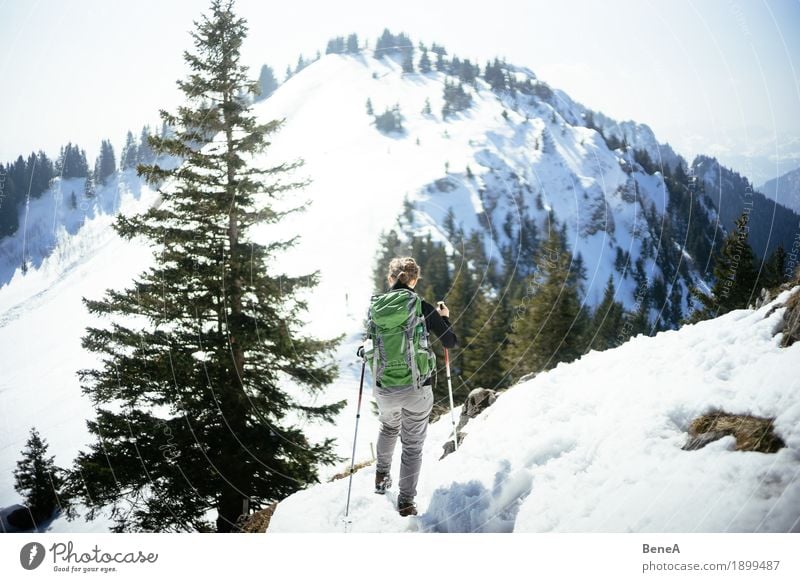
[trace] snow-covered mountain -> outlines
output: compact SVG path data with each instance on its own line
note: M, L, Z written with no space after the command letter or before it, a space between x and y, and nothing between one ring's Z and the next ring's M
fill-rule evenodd
M800 213L800 167L766 182L758 189L771 199L775 200L798 213Z
M582 256L587 273L586 304L597 305L609 276L614 279L620 301L633 308L644 291L630 273L637 263L646 280L644 287L665 289L661 314L688 313L688 285L702 283L705 257L693 257L687 244L690 234L711 244L714 210L696 205L693 224L674 214L662 172L673 171L680 161L670 148L659 144L649 127L629 122L619 124L572 101L567 95L544 85L527 69L511 68L524 90L499 96L481 79L467 89L473 100L470 108L442 120L444 73L406 74L394 58L331 54L311 64L254 107L260 119L286 118L286 125L267 152L264 164L302 157L305 163L299 175L313 180L299 197L310 202L307 210L256 234L265 240L301 233L300 244L275 260L274 269L292 274L320 271L320 284L308 296L307 333L322 337L347 336L336 355L341 373L323 397L326 401L349 400L336 425L308 425L304 430L313 440L336 435L339 455L349 458L359 369L355 356L368 300L373 291L372 271L381 233L393 227L409 204L412 214L401 223L408 233L427 233L447 243L442 220L450 209L465 231L480 231L488 257L498 257L525 218L540 222L552 211L565 228L573 252ZM117 175L85 208L64 205L72 189L82 191L82 183L58 182L28 208L17 234L0 242L0 352L4 361L0 387L3 420L0 431L0 508L18 502L11 475L32 425L49 441L58 465L67 466L88 440L86 420L94 415L91 405L82 394L75 371L96 365L96 357L80 348L84 327L95 323L82 306L81 297L99 298L106 288L122 288L149 263L150 250L142 243L122 242L110 228L114 211L135 212L157 201L157 195L128 172ZM398 104L404 132L383 134L365 110L368 97L377 113ZM52 530L102 529L104 522L68 523L58 520ZM377 419L365 414L361 429L365 435L377 433ZM370 438L360 440L357 457L368 458ZM18 269L22 254L33 259L25 276ZM663 236L665 222L674 225L669 237ZM323 479L342 468L323 469ZM621 254L627 258L622 267L616 259ZM428 100L431 112L422 112Z
M764 194L756 190L747 178L734 171L723 166L714 158L699 155L692 163L692 171L703 182L705 194L704 198L718 215L723 228L729 232L734 230L734 221L744 213L748 213L748 241L758 258L766 259L778 245L783 244L784 249L791 247L800 227L800 216L787 205L785 200Z
M354 473L349 532L370 532L800 532L800 378L797 374L800 342L782 349L779 330L791 291L786 291L773 302L755 311L738 310L721 317L650 337L640 336L613 350L589 353L576 362L564 364L510 388L465 427L466 438L457 451L440 460L443 443L453 436L449 417L431 425L424 451L417 498L420 515L416 518L400 518L392 504L392 496L374 495L374 464ZM348 478L307 488L279 502L267 532L343 532ZM775 419L774 430L787 446L774 453L736 450L738 436L727 435L697 450L684 450L693 419L715 411ZM392 469L395 484L399 462Z

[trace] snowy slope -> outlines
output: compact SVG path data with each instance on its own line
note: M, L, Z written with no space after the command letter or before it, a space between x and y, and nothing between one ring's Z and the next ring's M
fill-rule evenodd
M81 394L76 371L96 363L95 357L81 349L80 339L86 326L98 324L83 308L80 298L98 296L106 287L121 287L129 283L131 276L149 265L150 254L144 246L125 243L117 237L111 227L116 212L132 213L141 211L156 200L156 194L142 185L131 172L116 176L107 186L98 190L96 198L74 209L65 206L61 194L72 189L83 192L83 179L70 180L65 184L57 183L38 200L32 202L28 215L28 228L0 242L4 270L12 275L10 283L0 289L0 349L3 371L0 382L0 508L20 502L14 489L12 473L31 427L35 426L50 445L50 453L55 454L57 464L67 467L79 449L87 444L86 419L95 416L91 403ZM51 531L106 530L105 522L101 520L90 524L71 524L55 521ZM33 266L24 277L18 269L23 243Z
M417 500L421 514L416 521L399 517L387 498L373 494L374 465L357 472L353 480L352 531L398 532L416 528L434 532L632 532L800 532L800 378L797 374L800 344L780 349L781 334L773 335L785 308L772 309L791 294L787 290L776 301L756 311L737 310L722 317L650 337L640 336L616 349L588 355L511 388L464 429L468 436L459 450L440 461L442 443L448 438L449 418L432 425L425 447ZM775 418L776 432L788 445L775 454L733 451L734 437L725 437L697 451L681 451L691 420L714 409ZM279 504L268 531L342 532L347 479L343 479L300 491ZM398 462L392 470L396 484Z
M586 110L557 91L548 99L519 95L515 103L500 99L479 79L472 108L445 121L441 119L443 75L439 73L404 75L395 60L329 54L294 76L254 110L263 121L283 116L287 123L265 155L264 165L300 157L306 161L298 176L313 180L292 202L311 201L306 212L292 215L281 225L254 233L263 240L300 233L300 243L270 266L288 274L320 272L320 285L310 293L307 333L323 337L346 336L336 355L342 373L321 398L325 401L349 400L336 425L307 425L311 439L338 438L337 452L345 459L350 453L359 367L355 355L372 286L372 269L380 233L395 225L406 197L415 204L413 229L442 237L441 219L450 207L467 230L483 228L487 250L492 257L506 240L500 225L510 213L531 212L541 219L550 208L567 224L570 243L584 258L589 277L587 301L597 303L610 273L616 278L619 300L631 305L636 290L631 279L613 271L614 246L628 250L635 261L646 238L652 236L642 218L644 207L666 208L666 191L660 175L646 175L619 151L610 151L597 132L580 125ZM84 420L94 415L77 382L76 371L94 364L93 357L79 348L84 328L92 322L80 302L81 297L99 298L107 288L122 288L149 263L149 251L140 243L122 243L110 228L115 210L134 211L154 202L155 195L130 174L119 176L99 198L110 204L85 216L64 206L71 189L82 191L80 180L48 193L31 205L29 220L18 238L0 243L0 352L4 361L0 390L0 507L19 501L10 476L32 425L37 425L60 466L68 466L77 450L89 442ZM377 113L398 102L404 117L405 133L388 135L378 132L364 106L369 96ZM645 127L628 123L620 126L631 144L651 151L652 159L670 156ZM33 264L26 277L12 270L24 244ZM362 417L362 435L376 435L377 421L370 413ZM369 458L371 437L360 439L357 458ZM661 275L652 259L645 261L651 279ZM344 464L321 469L323 479L343 469ZM443 178L455 185L446 192L432 186ZM433 116L421 113L426 99L430 99ZM476 175L473 181L464 175L468 164ZM87 526L56 524L68 531ZM535 206L538 193L544 206Z

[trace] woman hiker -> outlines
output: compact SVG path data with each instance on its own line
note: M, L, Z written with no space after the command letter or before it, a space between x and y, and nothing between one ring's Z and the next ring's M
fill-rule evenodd
M422 451L433 403L433 393L431 383L432 370L428 369L425 378L419 377L420 386L415 386L413 382L407 386L382 386L380 380L375 380L374 394L378 405L380 426L377 442L377 454L375 492L382 494L391 486L390 471L394 449L399 434L402 445L399 478L398 510L401 516L416 515L415 495L422 459ZM451 327L448 308L440 301L435 309L429 302L421 300L421 309L425 327L421 342L427 345L427 336L433 331L446 349L457 346L457 339ZM417 298L414 288L420 278L420 267L412 257L394 258L388 266L387 279L392 291L403 289L408 291L413 302L408 304L412 310ZM412 365L414 379L419 373L416 366Z

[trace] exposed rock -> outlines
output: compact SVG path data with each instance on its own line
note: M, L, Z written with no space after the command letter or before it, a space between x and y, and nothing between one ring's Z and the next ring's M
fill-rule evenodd
M759 294L759 296L756 300L754 305L755 309L758 309L770 302L774 299L774 298L770 290L766 288L762 288Z
M25 507L20 507L13 511L6 516L6 521L15 528L22 531L28 531L36 528L36 524L29 508Z
M766 453L775 453L781 448L786 446L783 440L774 433L774 419L756 417L749 415L737 415L717 411L697 417L690 425L688 431L690 439L681 449L689 451L700 449L710 443L728 435L733 435L736 440L736 451L754 451Z
M462 408L462 412L458 427L458 429L462 428L467 423L470 418L474 418L484 410L494 403L497 398L497 391L483 388L478 388L471 391L468 396L464 406Z
M441 178L436 180L434 184L436 188L440 192L448 192L456 189L458 185L448 178Z
M270 520L277 506L277 501L264 509L255 512L249 515L244 515L239 518L235 531L242 533L265 533L269 525Z
M336 474L329 479L329 483L330 482L341 479L350 477L350 470L349 465L345 470L341 472ZM353 471L354 473L359 470L374 463L374 460L370 460L354 464Z
M443 453L439 460L444 458L451 453L455 452L455 446L452 438L443 444ZM459 446L462 444L467 434L461 432L457 432Z
M800 290L798 290L788 299L785 305L786 307L783 318L784 323L782 331L783 335L781 346L786 347L790 346L795 342L800 340Z
M468 396L466 401L462 407L462 411L456 429L459 446L466 436L466 434L459 431L467 424L470 419L475 417L495 402L497 398L497 391L483 388L478 388L471 391ZM453 440L449 439L443 446L444 451L440 460L456 450Z
M711 431L702 433L690 438L688 442L682 447L682 450L692 451L693 450L697 450L706 446L707 445L728 435L728 433L721 431Z
M770 317L776 310L786 307L782 320L777 324L773 331L773 335L780 333L784 333L781 343L781 347L789 347L800 339L800 286L785 303L777 303L770 308L764 317ZM774 299L773 292L763 287L758 298L753 305L757 309L768 303ZM798 281L794 281L782 285L775 290L775 296L780 293L798 285Z

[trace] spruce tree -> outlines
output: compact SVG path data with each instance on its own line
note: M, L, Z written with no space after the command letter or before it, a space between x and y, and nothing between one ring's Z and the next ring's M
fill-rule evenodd
M415 71L413 60L413 52L408 50L403 52L402 69L404 73L414 73Z
M96 188L94 178L91 172L86 178L84 184L84 197L90 198L94 197L96 192Z
M95 182L105 185L109 177L113 175L116 170L116 161L113 147L109 140L102 140L100 152L95 164Z
M247 31L246 21L234 13L232 0L212 0L210 12L194 24L194 52L183 53L191 73L178 84L187 101L175 114L160 112L173 131L171 136L150 138L155 152L183 158L180 167L140 166L138 172L152 182L169 184L161 193L163 203L140 216L118 218L117 229L122 238L145 237L157 250L154 266L123 291L108 291L102 300L84 300L91 313L112 320L110 328L88 327L82 346L102 356L100 366L79 372L83 388L97 407L97 416L88 426L97 439L89 451L80 454L76 463L86 483L85 503L94 508L112 506L117 530L178 531L210 529L205 517L209 510L216 510L216 532L234 532L239 516L264 507L318 480L318 465L336 463L331 440L312 443L297 424L300 419L331 421L345 403L310 405L283 390L286 381L307 389L311 397L334 379L337 370L331 352L339 341L299 336L300 316L308 305L297 293L315 286L317 275L285 276L268 270L274 254L293 245L296 238L261 244L251 239L252 227L276 223L290 211L272 208L272 201L303 185L289 177L299 163L286 162L265 166L255 165L283 121L260 122L252 115L248 102L237 99L240 88L253 95L258 90L240 60L240 50Z
M355 54L359 52L358 41L358 37L354 32L348 35L346 43L346 52L351 54Z
M786 261L787 255L782 242L775 249L769 259L762 274L762 281L761 285L770 288L780 285L787 281L786 266Z
M612 276L610 274L602 301L597 307L591 322L588 349L601 351L616 346L619 334L622 328L622 320L624 312L622 304L615 300L615 288Z
M36 155L36 172L34 177L35 183L34 188L38 197L49 188L52 180L55 176L54 164L41 149ZM86 162L85 153L81 150L79 154L81 177L85 176L88 169Z
M478 292L478 284L468 262L461 254L453 256L454 270L452 277L452 285L445 301L451 312L451 322L459 341L458 347L450 352L450 359L453 382L454 396L461 400L466 397L467 393L463 386L467 371L464 367L464 355L469 349L475 323L475 303Z
M256 101L260 101L268 98L278 87L278 82L271 67L265 64L261 68L258 84L259 92L256 98Z
M12 173L12 166L8 164L4 167L0 165L0 237L9 236L15 233L19 226L18 213L18 208L20 201L20 197Z
M719 255L716 260L713 272L715 281L710 296L695 290L695 295L703 307L693 314L692 321L716 317L733 310L747 308L750 301L757 296L757 273L755 267L755 256L748 242L749 214L744 212L735 222L735 229L724 239Z
M61 494L65 482L63 469L56 467L53 456L47 456L48 444L40 436L36 429L32 428L26 445L22 452L22 459L17 462L17 467L14 473L15 484L14 488L24 498L24 502L31 512L35 522L46 520L52 516L56 508L67 509L67 498Z
M429 98L426 97L426 98L422 112L423 115L430 116L432 115L432 110Z
M424 74L431 72L432 68L432 64L430 59L428 53L427 49L423 49L421 57L419 63L419 68L420 72Z
M120 166L122 170L127 170L136 168L138 161L138 148L132 132L128 130L126 138L126 141L121 154Z
M578 288L579 284L571 269L571 255L559 230L551 225L548 237L540 246L535 257L535 271L527 280L523 297L514 310L506 355L506 367L512 379L528 373L551 369L560 362L568 362L577 358L583 351L585 316L581 307Z
M507 297L502 295L494 298L488 296L488 285L483 285L476 294L469 314L476 322L470 342L464 352L464 377L467 385L471 388L484 388L495 389L503 386L504 368L503 354L506 341L506 327L509 315Z
M149 142L150 128L147 126L143 126L137 148L137 166L140 164L147 165L152 164L155 160L155 155Z

